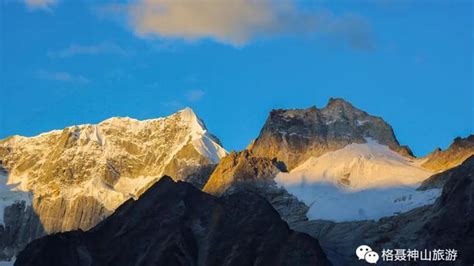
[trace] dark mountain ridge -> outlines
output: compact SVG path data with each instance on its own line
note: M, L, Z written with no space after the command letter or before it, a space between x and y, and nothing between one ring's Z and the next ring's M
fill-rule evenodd
M149 189L137 200L130 199L118 208L113 214L89 231L74 231L46 236L30 243L19 255L15 264L19 266L31 265L40 266L68 265L72 266L87 265L330 265L317 240L306 234L292 231L280 218L277 212L262 198L253 193L243 192L218 198L204 193L187 183L179 181L175 182L170 178L165 176Z

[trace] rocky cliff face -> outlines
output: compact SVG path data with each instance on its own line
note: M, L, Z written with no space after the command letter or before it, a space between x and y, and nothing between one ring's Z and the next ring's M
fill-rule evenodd
M471 135L465 138L457 137L453 142L446 150L437 149L430 154L425 158L427 160L421 165L425 168L436 172L440 172L451 168L461 164L461 163L474 154L474 135Z
M383 145L390 147L391 149L404 155L412 156L411 150L404 146L400 146L391 127L381 118L370 115L356 108L342 99L330 99L326 107L319 109L315 107L305 109L283 110L273 110L269 116L257 139L249 148L257 156L271 159L275 158L285 164L289 171L312 156L317 157L329 151L338 150L351 143L366 143L368 138L372 139Z
M9 238L0 238L0 247L4 247L0 254L0 259L10 257L29 241L45 233L59 232L78 228L87 230L112 213L118 206L131 197L137 198L164 174L168 174L179 180L186 180L202 188L213 168L226 153L216 138L208 132L202 121L189 109L185 109L175 114L164 118L141 121L129 118L112 118L95 125L85 125L75 126L42 134L31 138L15 136L0 141L0 162L6 170L7 177L1 185L8 191L9 198L18 198L17 193L28 193L32 196L24 200L23 210L30 213L19 218L18 212L4 211L7 207L22 200L13 201L0 198L4 223L0 223L0 230L4 235L15 236L16 232L34 232L34 234L22 233L25 237L17 237L17 243Z
M461 165L462 166L457 166L449 169L445 171L438 173L435 174L424 180L419 187L418 190L423 191L435 188L443 188L448 181L453 178L457 178L456 175L458 175L459 169L463 166ZM470 159L469 158L465 160L466 162ZM472 158L474 155L471 155Z
M265 158L255 157L248 149L240 152L234 152L223 158L211 175L203 190L204 191L211 194L220 195L230 187L239 183L270 180L274 178L274 177L280 170L276 161Z
M285 189L278 186L273 179L282 170L282 165L275 160L254 156L248 149L240 152L233 152L222 159L210 177L203 190L208 193L215 195L230 195L244 191L249 191L257 194L265 198L278 212L282 218L289 223L300 221L307 220L306 214L308 207L294 196L288 193Z
M306 232L319 239L322 246L331 261L336 265L347 265L357 263L354 251L360 244L367 244L380 254L383 249L392 249L396 248L426 250L439 249L455 249L459 252L455 265L472 265L474 261L474 157L471 157L461 165L450 170L449 177L446 181L441 195L434 204L418 208L406 213L384 218L378 221L366 221L337 223L319 220L309 221L291 224L294 230ZM425 265L431 265L429 261Z
M52 235L33 241L18 256L16 264L20 266L33 265L38 266L73 265L330 265L319 246L318 241L304 234L291 231L266 201L255 194L243 192L217 198L201 192L194 187L184 182L175 182L170 178L164 177L154 185L137 200L130 199L117 209L115 213L88 232L76 231Z

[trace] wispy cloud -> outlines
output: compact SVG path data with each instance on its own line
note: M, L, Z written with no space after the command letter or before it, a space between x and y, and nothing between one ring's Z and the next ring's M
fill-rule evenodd
M350 46L350 47L361 50L370 50L374 48L374 46L371 27L367 20L361 16L354 14L344 14L340 16L335 16L332 12L327 11L319 13L319 32L329 35L328 37L342 40Z
M60 81L64 82L85 83L90 83L91 81L87 78L81 75L74 75L70 73L66 72L59 72L43 70L38 70L36 74L37 78L47 80Z
M196 102L200 100L201 100L204 95L205 94L203 90L197 89L195 90L188 90L185 95L187 100L190 102Z
M118 45L112 42L102 42L97 44L91 45L82 45L74 44L64 49L57 51L52 51L48 52L48 56L55 57L59 57L63 58L66 57L70 57L78 55L86 55L109 54L113 54L125 56L133 54L132 52L124 49Z
M370 31L370 25L360 17L347 15L337 16L328 11L318 12L311 10L304 10L298 7L293 0L229 0L225 1L217 0L189 1L155 0L139 0L126 4L115 4L103 6L99 11L103 15L107 13L124 16L131 28L137 36L145 38L176 38L191 41L206 38L211 38L219 42L238 46L242 46L255 39L280 35L301 34L320 32L333 35L345 41L354 48L367 48L371 40Z
M26 6L29 10L37 10L52 11L52 9L51 8L58 3L58 0L24 0L24 2Z

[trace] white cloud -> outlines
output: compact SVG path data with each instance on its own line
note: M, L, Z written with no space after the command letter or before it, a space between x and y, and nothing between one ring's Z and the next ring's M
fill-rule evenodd
M258 38L289 34L302 34L314 32L321 32L339 37L355 48L365 47L370 40L370 25L360 18L355 16L336 16L330 12L316 12L312 10L304 10L300 8L291 0L198 0L194 1L170 0L139 0L126 4L115 4L103 6L100 10L100 14L108 13L125 15L128 23L136 35L145 38L176 38L191 41L206 38L211 38L219 42L237 46L241 46L253 40Z
M41 79L66 82L86 83L90 83L89 79L81 75L74 75L70 73L66 72L54 72L43 70L39 70L37 73L37 77Z
M190 90L186 92L186 99L191 102L196 102L200 100L201 100L204 95L205 94L203 90L198 89L196 90Z
M114 43L110 42L103 42L93 45L79 45L75 44L68 47L59 51L52 51L48 52L48 55L54 57L60 57L62 58L67 57L71 57L77 55L86 55L109 54L114 54L126 56L131 54L131 52L127 51L118 45Z
M260 33L277 30L279 16L286 11L285 5L275 5L271 2L267 0L260 0L256 1L248 0L229 0L225 1L215 0L194 1L148 0L144 0L135 2L128 7L128 13L132 27L134 28L136 34L140 36L163 36L181 38L191 40L209 37L214 38L222 42L237 45L243 44Z
M28 9L33 10L40 10L51 11L51 7L57 4L58 1L56 0L24 0L24 2Z

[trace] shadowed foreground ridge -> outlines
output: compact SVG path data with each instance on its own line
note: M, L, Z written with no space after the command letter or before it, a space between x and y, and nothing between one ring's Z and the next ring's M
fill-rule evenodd
M231 265L330 265L317 240L303 233L295 232L289 229L287 224L281 220L277 212L262 198L252 193L242 192L218 198L204 193L184 182L175 182L170 178L165 176L148 190L137 200L130 199L118 208L115 213L89 231L75 231L55 234L33 241L19 255L15 265L53 266L58 265Z

